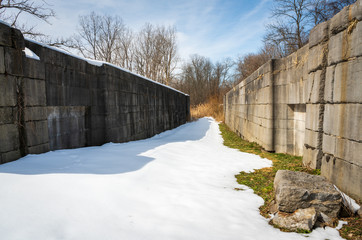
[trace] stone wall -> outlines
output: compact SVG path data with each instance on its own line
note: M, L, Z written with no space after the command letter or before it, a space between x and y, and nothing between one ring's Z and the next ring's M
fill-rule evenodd
M24 39L20 31L0 23L0 164L15 160L30 153L34 154L59 149L99 145L109 142L123 142L151 137L156 134L166 130L174 128L186 122L189 117L189 96L168 87L108 64L95 63L70 55L58 50ZM22 50L26 47L32 51L41 59L28 58Z
M362 45L362 1L358 0L355 4L347 7L327 22L321 23L310 32L309 44L286 58L272 60L265 64L225 95L225 121L228 126L246 140L257 142L266 150L303 156L303 163L308 167L321 169L321 173L342 190L362 202Z

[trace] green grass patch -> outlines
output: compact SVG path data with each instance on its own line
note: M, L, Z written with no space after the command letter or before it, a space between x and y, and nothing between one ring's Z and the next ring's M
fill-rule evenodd
M243 152L252 153L273 161L273 166L269 168L258 169L251 173L241 172L235 176L239 184L245 185L253 189L255 193L264 199L264 205L260 207L260 211L263 216L268 217L269 206L274 197L274 193L273 184L275 175L278 170L285 170L300 171L318 175L320 174L320 170L307 169L302 163L302 157L294 156L288 154L265 152L260 145L243 140L237 134L233 132L222 122L219 126L224 141L224 145L233 148L238 149Z
M264 205L260 207L260 213L265 217L269 217L269 207L271 202L274 198L274 193L273 184L275 175L278 170L287 170L307 172L311 174L320 175L320 170L314 170L304 167L302 163L302 157L299 157L286 154L265 152L258 144L249 142L241 139L237 134L233 132L222 122L219 126L225 145L231 148L239 149L240 151L255 154L273 161L273 166L269 168L258 169L251 173L241 172L235 176L239 184L245 185L253 189L255 193L264 199ZM348 222L348 224L343 226L339 231L342 237L348 240L362 240L362 221L360 217L350 217L341 219ZM309 232L301 230L300 233L307 233ZM235 190L244 190L241 188L235 188ZM287 231L282 229L281 229L281 231Z

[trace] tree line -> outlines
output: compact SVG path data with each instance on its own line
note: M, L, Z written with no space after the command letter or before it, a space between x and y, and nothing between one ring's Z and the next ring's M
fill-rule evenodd
M23 14L29 14L46 22L56 14L45 1L23 0L0 0L0 19L4 20L22 31L24 35L52 46L56 46L94 60L105 61L124 68L164 84L172 86L191 95L191 105L196 105L204 102L212 98L217 98L220 102L223 95L233 86L249 75L270 59L284 57L304 46L308 42L310 29L316 25L329 19L339 12L342 8L355 2L357 0L273 0L271 23L266 26L266 33L263 39L263 46L257 53L249 53L239 57L235 60L227 59L213 63L209 58L195 54L190 56L186 62L180 63L177 48L176 28L172 26L157 26L147 23L137 32L127 26L119 16L100 15L94 12L85 15L79 16L78 29L74 35L68 38L52 38L37 31L34 26L19 23L19 16Z
M340 11L346 6L353 4L357 0L273 0L273 6L271 10L273 22L267 25L266 26L266 33L263 38L263 46L257 53L250 53L239 57L237 61L235 84L248 76L269 60L273 58L281 58L289 55L302 47L308 43L310 30L318 24L328 20Z

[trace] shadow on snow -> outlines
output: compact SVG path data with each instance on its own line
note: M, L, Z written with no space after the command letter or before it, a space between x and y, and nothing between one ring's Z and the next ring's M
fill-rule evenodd
M140 169L148 163L155 159L153 158L140 155L147 151L169 143L192 141L196 141L202 139L205 135L211 124L211 118L203 118L197 121L185 124L175 129L167 131L148 139L124 143L108 143L101 146L72 149L58 150L36 155L28 155L16 161L0 165L0 173L6 173L30 175L62 173L73 174L116 174L130 172Z

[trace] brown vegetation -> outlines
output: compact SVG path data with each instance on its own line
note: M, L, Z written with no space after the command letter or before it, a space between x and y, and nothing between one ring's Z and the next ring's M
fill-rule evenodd
M199 104L195 106L191 107L191 119L194 120L204 117L212 117L217 121L221 122L224 121L224 117L223 106L220 102L221 102L217 96L216 96L209 98L207 102Z

